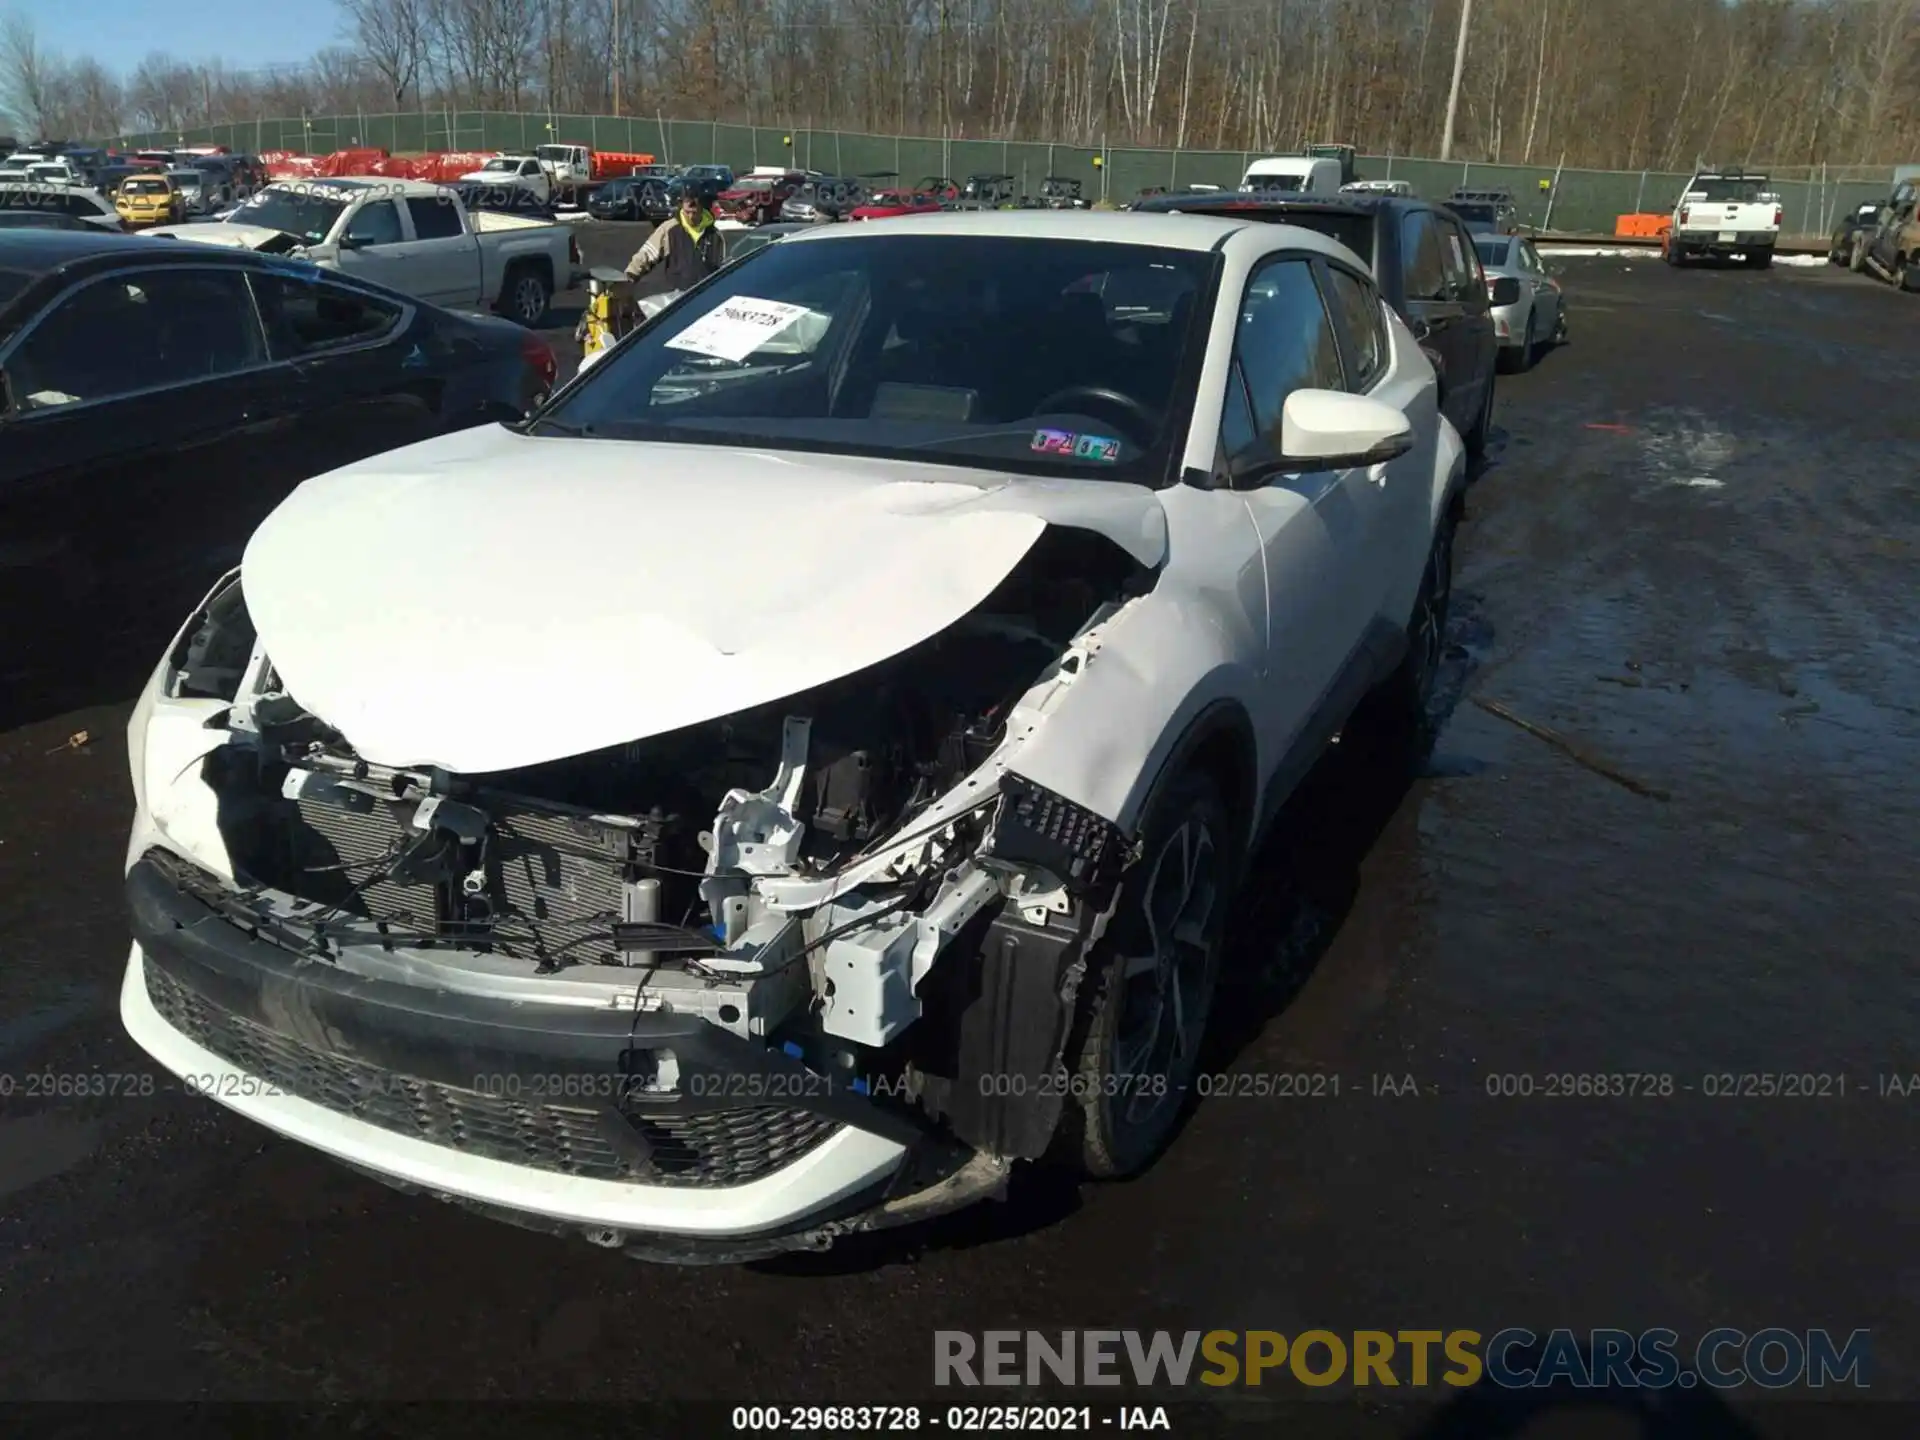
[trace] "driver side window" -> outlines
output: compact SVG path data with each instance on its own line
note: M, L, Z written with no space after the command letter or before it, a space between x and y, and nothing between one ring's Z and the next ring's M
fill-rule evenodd
M346 238L367 247L399 243L404 240L397 205L391 199L366 203L349 223Z
M1246 385L1246 400L1251 409L1252 433L1275 458L1282 454L1281 419L1286 398L1299 388L1345 390L1346 383L1333 324L1310 262L1302 257L1268 262L1251 276L1241 308L1234 352ZM1241 458L1226 436L1229 459Z

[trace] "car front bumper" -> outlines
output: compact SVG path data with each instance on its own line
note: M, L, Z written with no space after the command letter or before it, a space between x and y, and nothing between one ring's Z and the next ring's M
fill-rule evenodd
M135 938L121 992L121 1019L133 1040L198 1093L401 1189L423 1192L527 1226L576 1234L651 1260L730 1261L830 1244L837 1234L915 1219L977 1199L1004 1177L973 1168L974 1187L955 1181L977 1158L910 1116L809 1071L785 1054L692 1017L567 1005L542 1006L368 978L241 928L181 885L179 866L137 860L126 880ZM672 1090L640 1093L634 1077L662 1053L672 1054L677 1078ZM927 1207L927 1189L952 1202Z

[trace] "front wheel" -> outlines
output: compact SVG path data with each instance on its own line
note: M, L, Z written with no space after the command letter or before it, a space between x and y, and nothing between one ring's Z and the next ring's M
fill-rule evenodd
M1211 774L1190 769L1171 781L1148 807L1141 852L1122 878L1114 918L1091 963L1083 1032L1070 1054L1069 1095L1060 1138L1062 1156L1091 1178L1115 1178L1143 1171L1172 1141L1197 1069L1218 975L1223 928L1237 865L1238 840L1230 813Z
M1848 269L1854 273L1861 273L1865 268L1867 245L1865 235L1856 235L1853 240L1847 263Z
M1755 248L1747 253L1746 262L1749 268L1760 269L1769 269L1773 261L1774 252L1772 247Z

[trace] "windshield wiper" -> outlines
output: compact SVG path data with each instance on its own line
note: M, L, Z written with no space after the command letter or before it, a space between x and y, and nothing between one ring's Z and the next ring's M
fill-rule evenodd
M595 435L597 429L591 425L581 426L571 425L549 419L541 419L526 425L524 434L547 433L572 438L578 438Z

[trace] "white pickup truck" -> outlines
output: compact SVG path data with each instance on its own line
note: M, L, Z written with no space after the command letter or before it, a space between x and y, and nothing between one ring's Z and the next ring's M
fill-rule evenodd
M454 189L425 182L363 177L278 182L259 192L222 222L157 227L146 234L295 256L452 309L491 308L532 328L545 318L553 292L575 285L578 250L567 226L515 214L468 210Z
M1783 218L1783 208L1766 175L1703 170L1692 177L1675 207L1663 254L1668 264L1682 266L1695 257L1743 255L1748 266L1763 269L1771 265Z

